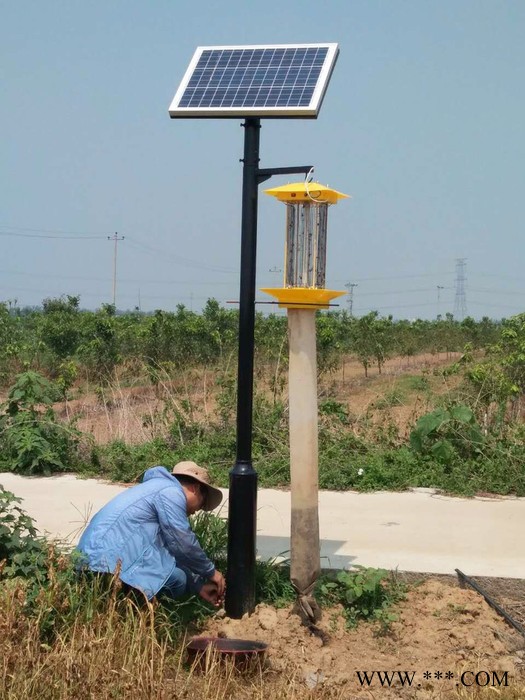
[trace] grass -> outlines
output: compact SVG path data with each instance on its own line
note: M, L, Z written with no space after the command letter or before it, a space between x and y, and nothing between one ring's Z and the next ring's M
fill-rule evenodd
M518 424L508 424L505 435L489 435L480 453L456 452L447 462L431 454L417 454L410 446L408 437L418 418L441 402L461 400L455 377L453 381L423 372L392 377L386 382L382 379L383 393L360 414L350 411L351 402L344 399L334 382L322 380L320 384L319 417L319 484L321 489L342 490L401 490L413 487L428 487L459 495L474 495L478 492L525 495L525 450L522 432ZM232 381L221 380L221 386L201 392L199 383L183 382L179 387L166 383L163 387L164 410L158 410L159 422L153 427L157 437L135 444L119 440L94 446L90 454L85 456L82 471L91 476L101 476L118 481L130 482L152 464L172 464L186 458L207 465L218 486L227 487L235 453L235 387ZM259 486L267 488L289 486L288 412L284 389L277 392L264 389L264 380L259 379L254 399L253 442L253 462L258 474ZM399 408L406 424L399 424Z
M188 638L202 630L205 619L216 611L196 597L167 602L149 601L124 594L118 578L80 577L75 572L74 559L55 546L35 537L28 528L27 516L20 512L17 524L7 525L13 546L5 550L18 557L19 569L0 564L0 698L7 700L107 700L132 698L140 700L202 699L219 700L262 700L271 697L280 700L345 700L349 697L344 686L322 686L309 690L300 669L287 661L279 671L270 666L255 668L251 674L242 674L213 655L207 658L205 670L188 662L185 649ZM397 576L386 571L360 568L355 571L325 574L319 579L316 596L324 606L340 605L350 626L370 620L379 634L389 634L390 623L396 619L395 606L404 596L405 590ZM256 600L276 606L289 605L294 599L287 563L269 562L257 563ZM192 519L192 524L204 547L222 565L226 543L226 523L212 514L202 513ZM508 700L522 697L516 689L497 689L498 697ZM468 695L459 689L449 697L489 698L483 689ZM12 513L18 502L8 497L4 513ZM19 574L29 567L27 576Z
M309 690L299 670L291 665L278 672L268 668L260 668L247 675L240 674L232 667L219 662L216 656L208 657L205 669L188 663L185 651L186 641L198 628L187 626L173 634L173 613L154 603L138 605L129 598L122 598L114 585L104 592L95 587L90 592L92 606L84 599L84 607L71 617L64 608L64 624L56 628L53 637L43 639L41 625L50 605L63 608L63 599L55 587L53 596L42 599L29 616L27 608L27 584L21 579L0 582L0 697L7 700L108 700L132 698L140 700L204 699L208 700L265 700L270 697L282 700L349 700L346 687L325 685ZM506 688L451 688L447 698L478 700L493 698L516 700L523 697L525 686L516 686Z
M7 560L0 564L0 697L9 700L38 700L134 698L250 698L294 698L319 697L306 689L293 668L279 674L260 667L258 674L245 677L212 658L204 674L187 662L185 649L187 638L199 632L205 619L216 611L197 597L168 601L151 600L125 593L117 575L109 579L91 575L79 576L75 567L75 557L35 535L29 518L18 507L18 502L12 494L6 494L0 514L5 516L2 534ZM256 563L256 600L278 606L290 604L295 597L289 578L289 566L271 561ZM192 526L206 550L223 569L227 530L225 521L208 512L192 517ZM379 585L383 573L377 572L374 581ZM336 698L343 697L335 692L322 697ZM17 514L15 520L6 519L13 512Z
M430 487L452 494L472 496L479 492L525 496L525 451L522 428L501 439L488 439L480 454L464 455L455 452L450 460L444 461L430 454L418 454L405 444L397 444L395 428L387 423L376 426L377 433L382 432L379 444L358 437L349 429L326 429L321 426L319 437L319 488L331 490L402 490L412 487ZM83 466L81 474L102 477L121 482L132 482L146 469L155 464L171 465L186 458L207 465L216 484L227 489L235 450L234 435L218 428L210 430L203 436L190 440L182 447L172 447L166 439L158 439L138 445L130 445L120 442L98 447L92 459ZM258 485L263 488L288 487L290 482L287 437L283 434L279 442L276 435L264 445L254 438L254 466L258 473Z
M454 448L445 458L433 452L429 443L425 453L416 453L408 438L418 418L437 406L464 403L469 399L455 374L452 378L425 373L376 378L384 392L359 411L344 386L329 378L320 379L319 388L319 484L321 489L342 490L401 490L411 487L428 487L459 495L473 495L479 492L525 496L525 434L522 423L507 421L503 428L488 430L481 450L458 444L465 436L449 434L446 439ZM235 420L236 403L235 382L232 376L221 375L213 387L207 377L186 369L177 383L164 376L152 405L151 388L135 386L132 395L117 382L100 392L101 421L108 436L122 435L126 437L103 443L82 438L75 448L76 463L71 466L81 474L131 483L147 468L156 464L169 465L188 458L206 465L218 486L227 487L236 449ZM271 384L263 377L258 377L254 400L252 447L254 465L258 473L259 485L266 488L289 486L288 410L285 385ZM38 463L47 453L28 428L23 436L35 461L34 472L38 473ZM12 460L4 458L0 463L0 469L15 469ZM140 403L146 394L148 401Z
M397 383L398 387L403 391L404 390L410 392L431 392L431 381L429 377L424 374L420 375L404 375L398 378Z
M159 696L169 657L167 641L159 641L154 631L153 609L133 610L131 601L127 603L127 610L119 611L114 600L109 599L105 605L101 605L87 625L76 620L57 633L51 643L43 643L39 623L45 610L37 611L37 619L25 617L23 606L23 587L13 586L3 590L1 598L2 616L0 627L3 644L3 670L0 688L0 696L7 698L37 698L55 700L59 698L126 697L133 696L142 698Z
M392 407L405 405L406 397L404 393L397 387L384 393L383 396L374 401L373 406L376 409L383 409Z
M0 697L10 700L66 700L109 700L114 698L165 699L171 698L262 699L270 696L283 699L321 697L307 690L293 667L279 674L266 669L245 677L211 657L204 673L188 664L185 649L187 638L199 630L199 620L194 600L163 606L156 602L138 604L133 599L122 596L116 579L109 587L101 586L100 581L80 582L55 577L48 589L28 606L30 583L20 578L0 581ZM268 577L261 564L259 585L271 584L266 596L271 597L282 587L283 578L272 565ZM334 698L345 697L334 691L322 697Z

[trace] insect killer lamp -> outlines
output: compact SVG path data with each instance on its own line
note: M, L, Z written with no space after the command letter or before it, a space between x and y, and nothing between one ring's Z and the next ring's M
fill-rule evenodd
M325 289L328 206L336 203L347 195L315 182L300 182L265 190L265 193L274 197L286 204L286 228L284 278L282 288L262 288L263 291L277 298L280 308L327 309L332 300L347 292Z
M325 289L327 222L328 207L347 195L316 183L303 182L265 190L267 194L274 196L287 205L284 280L282 288L268 288L261 290L276 297L280 307L287 309L289 348L288 380L291 502L290 563L290 578L296 592L300 608L313 624L317 621L320 610L312 594L320 572L320 548L318 506L318 416L317 393L316 338L316 310L328 308L331 300L346 292Z

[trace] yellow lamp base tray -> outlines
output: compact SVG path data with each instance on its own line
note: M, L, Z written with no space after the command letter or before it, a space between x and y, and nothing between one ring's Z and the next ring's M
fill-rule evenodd
M262 291L277 298L280 308L305 309L325 309L329 307L330 301L347 293L343 291L330 290L322 288L306 288L290 287L288 288L263 288Z

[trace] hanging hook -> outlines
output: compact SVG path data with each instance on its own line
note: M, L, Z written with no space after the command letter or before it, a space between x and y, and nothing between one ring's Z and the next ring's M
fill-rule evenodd
M313 176L314 166L308 172L305 177L305 188L308 198L317 203L328 203L330 202L326 199L317 198L312 195L309 188L309 184L312 182Z

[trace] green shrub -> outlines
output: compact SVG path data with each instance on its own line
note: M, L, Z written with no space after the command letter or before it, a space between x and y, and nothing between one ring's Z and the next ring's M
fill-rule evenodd
M319 415L337 418L339 423L345 425L349 423L349 415L347 406L340 402L333 399L326 399L319 402Z
M391 623L399 618L392 610L392 606L404 597L404 588L394 575L386 570L361 567L355 567L355 570L335 572L321 577L317 586L317 595L322 603L328 605L342 605L348 626L355 627L360 620L377 621L383 633L388 631Z
M2 413L0 417L0 467L24 474L43 474L48 475L53 472L71 470L77 466L78 459L76 452L80 437L80 433L75 427L58 422L53 411L52 404L59 396L58 389L44 377L34 371L27 371L17 376L16 381L9 391L8 400L1 405Z
M411 376L407 376L400 379L400 383L408 389L409 391L426 392L430 389L430 383L427 376L421 375L413 375Z
M105 445L96 446L94 452L96 465L85 465L85 471L93 473L93 466L97 467L94 471L106 475L115 481L130 482L136 481L145 470L156 465L172 466L179 460L175 452L165 439L157 438L151 441L135 445L128 444L121 440L115 440Z
M6 490L0 484L0 576L9 577L21 576L26 577L34 576L40 568L45 552L45 541L37 536L37 531L33 521L23 510L20 506L21 500L11 492Z
M397 387L387 392L381 397L374 401L373 406L377 409L384 409L392 407L404 405L406 399L403 393L398 386Z
M227 521L216 515L205 511L202 511L190 517L190 522L192 529L208 557L216 564L219 569L225 569L227 545Z
M464 457L474 457L479 455L484 441L484 437L471 408L465 405L459 405L448 408L439 408L434 411L423 416L418 420L415 427L410 436L411 447L418 453L431 455L446 464L450 464L457 455Z

